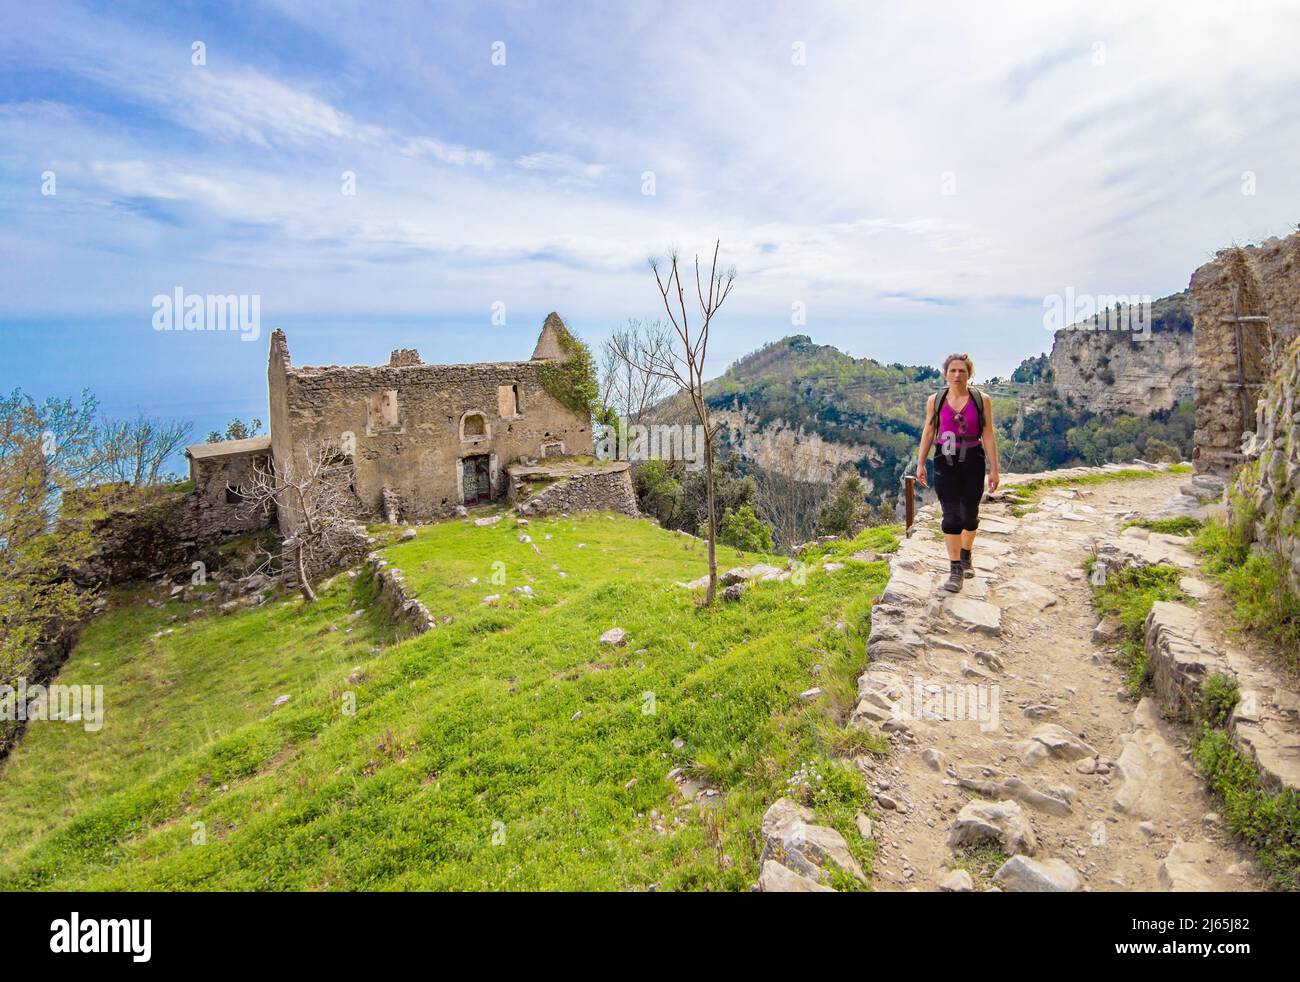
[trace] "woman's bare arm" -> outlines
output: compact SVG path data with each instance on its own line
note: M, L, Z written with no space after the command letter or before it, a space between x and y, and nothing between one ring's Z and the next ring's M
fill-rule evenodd
M987 394L981 393L985 408L985 425L981 438L989 463L989 490L996 490L999 482L1000 468L993 417L992 400Z
M933 410L935 397L934 393L927 399L926 410L926 419L921 438L916 475L922 487L927 485L926 466L926 460L934 441Z

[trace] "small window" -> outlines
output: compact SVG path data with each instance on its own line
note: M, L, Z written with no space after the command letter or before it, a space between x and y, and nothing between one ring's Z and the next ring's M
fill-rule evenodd
M385 390L371 394L369 398L367 420L369 430L390 429L399 427L399 417L397 395L397 390Z
M541 457L559 456L563 456L565 451L563 443L559 442L552 442L541 444Z
M237 505L242 503L244 499L244 495L242 487L232 487L227 485L225 492L225 500L227 504Z

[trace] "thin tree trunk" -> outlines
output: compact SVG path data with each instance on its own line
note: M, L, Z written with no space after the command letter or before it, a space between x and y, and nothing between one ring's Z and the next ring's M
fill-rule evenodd
M715 505L713 455L712 439L706 424L705 429L705 439L706 493L709 529L708 540L709 583L707 594L707 602L711 604L715 600L717 585L716 542L717 528Z
M301 542L295 547L296 562L300 585L300 591L306 603L316 603L317 597L307 577L303 547Z

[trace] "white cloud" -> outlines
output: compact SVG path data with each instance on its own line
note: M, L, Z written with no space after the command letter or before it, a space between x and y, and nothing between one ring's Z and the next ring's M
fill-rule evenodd
M515 161L515 165L525 170L554 176L563 181L578 184L592 184L599 180L608 170L607 165L586 163L566 154L543 152L537 152L518 157Z

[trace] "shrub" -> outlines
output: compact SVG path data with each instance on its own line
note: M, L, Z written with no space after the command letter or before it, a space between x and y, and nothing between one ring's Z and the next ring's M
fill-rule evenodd
M727 510L723 515L719 528L719 541L724 544L750 552L772 552L773 542L770 530L762 523L749 504L745 504L735 511Z
M1202 707L1202 716L1210 726L1222 726L1226 723L1240 699L1240 690L1235 677L1221 673L1214 673L1206 681L1201 689Z

